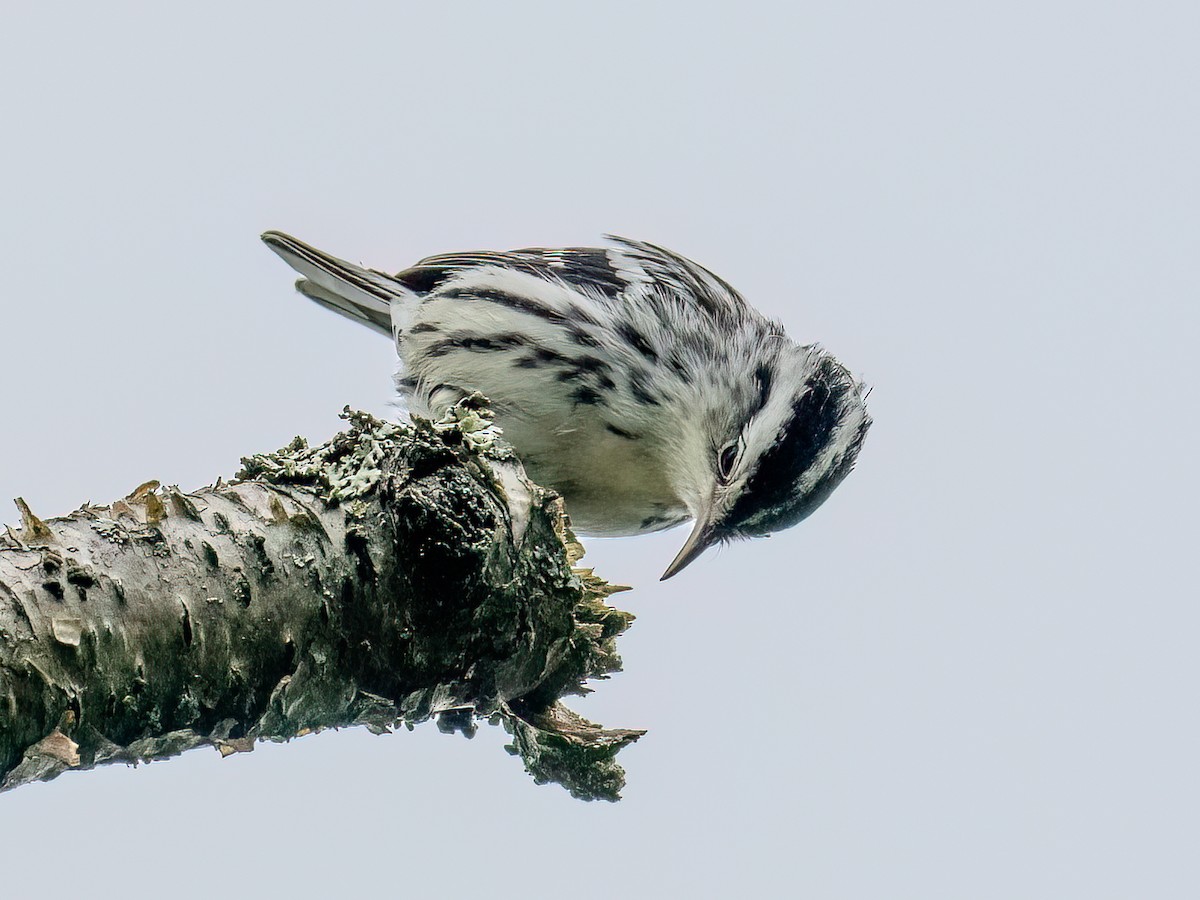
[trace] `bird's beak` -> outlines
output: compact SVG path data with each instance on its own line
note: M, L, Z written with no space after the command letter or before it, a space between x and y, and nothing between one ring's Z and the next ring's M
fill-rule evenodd
M716 540L718 533L715 523L711 520L713 516L711 505L697 519L692 531L687 540L659 580L666 580L677 574L701 555Z

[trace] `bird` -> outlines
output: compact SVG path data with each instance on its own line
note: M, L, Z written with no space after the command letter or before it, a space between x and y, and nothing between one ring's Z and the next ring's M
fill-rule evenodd
M660 531L692 520L692 531L661 578L672 578L715 544L774 533L801 522L823 503L854 467L870 424L863 383L818 343L798 344L718 275L676 252L642 241L606 234L607 246L456 252L431 256L393 274L344 261L279 231L266 231L261 239L302 276L295 284L302 296L392 339L399 358L395 386L411 413L436 418L448 407L478 391L488 398L502 432L534 480L562 495L574 529L584 535L621 536Z

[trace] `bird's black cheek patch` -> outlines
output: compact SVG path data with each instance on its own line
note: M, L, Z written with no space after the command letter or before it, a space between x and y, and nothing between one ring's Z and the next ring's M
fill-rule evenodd
M841 385L832 385L818 376L809 381L807 391L793 403L791 415L771 447L764 453L726 520L730 527L736 529L743 524L761 522L776 528L786 527L802 519L824 499L844 474L837 475L826 490L826 483L835 473L828 473L808 496L798 493L797 485L801 477L816 461L823 448L827 446L841 414L843 398L847 388Z

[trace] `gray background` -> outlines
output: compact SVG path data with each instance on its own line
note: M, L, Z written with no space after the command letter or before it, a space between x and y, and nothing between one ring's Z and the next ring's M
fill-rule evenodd
M290 271L257 241L259 230L280 227L335 253L389 269L441 250L592 243L606 230L663 242L714 268L802 340L820 340L872 383L874 426L857 471L813 519L786 534L712 554L666 585L655 580L685 535L591 543L589 563L637 589L620 600L640 618L622 643L627 670L576 708L602 723L651 729L624 757L631 782L620 805L585 805L527 779L494 728L470 742L423 727L411 734L329 733L223 760L204 750L170 762L70 775L0 797L0 877L5 897L256 894L324 897L336 890L479 896L799 896L829 898L1184 898L1200 893L1195 554L1198 186L1197 25L1195 3L1007 3L673 4L257 4L204 4L190 12L120 4L7 7L0 41L2 340L0 498L22 495L44 516L119 496L151 477L192 487L236 470L238 455L333 433L343 403L386 413L392 365L388 343L294 296Z

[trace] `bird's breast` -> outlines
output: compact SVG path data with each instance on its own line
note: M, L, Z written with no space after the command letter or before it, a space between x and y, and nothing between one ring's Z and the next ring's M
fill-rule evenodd
M556 429L546 430L539 422L520 417L499 415L498 422L534 481L561 493L575 530L587 535L622 536L661 530L687 520L690 513L669 482L661 453L643 438L614 433L593 414L590 422L580 415Z

